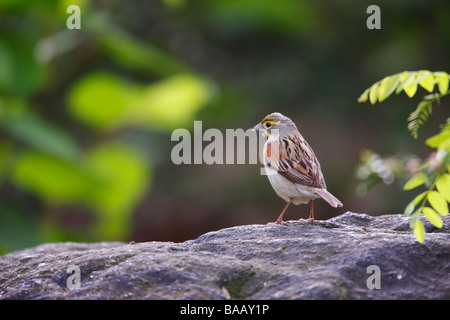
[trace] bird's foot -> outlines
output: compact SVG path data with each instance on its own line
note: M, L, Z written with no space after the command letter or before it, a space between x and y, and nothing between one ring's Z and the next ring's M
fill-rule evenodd
M272 222L266 223L269 225L282 225L286 226L290 225L290 223L282 220L278 220L274 222Z

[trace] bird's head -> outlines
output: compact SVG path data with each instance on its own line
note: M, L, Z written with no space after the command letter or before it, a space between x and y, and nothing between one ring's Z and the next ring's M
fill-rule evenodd
M258 124L253 128L255 131L264 133L269 139L271 135L276 134L280 137L293 132L297 131L297 128L293 121L280 113L276 112L268 115Z

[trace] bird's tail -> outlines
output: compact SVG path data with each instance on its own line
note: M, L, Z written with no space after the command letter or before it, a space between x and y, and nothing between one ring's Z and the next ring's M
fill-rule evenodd
M338 199L325 189L316 189L315 192L316 193L322 198L331 206L336 208L337 207L342 207L343 205Z

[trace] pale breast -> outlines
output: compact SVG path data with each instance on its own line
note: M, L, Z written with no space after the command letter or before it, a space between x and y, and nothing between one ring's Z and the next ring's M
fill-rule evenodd
M274 171L266 167L266 171L268 179L278 196L285 200L287 202L294 198L296 198L299 194L295 184L289 181L281 175L273 172Z

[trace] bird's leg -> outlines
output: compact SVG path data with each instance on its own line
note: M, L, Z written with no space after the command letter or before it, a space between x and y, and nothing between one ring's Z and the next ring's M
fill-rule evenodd
M309 218L312 222L313 225L314 223L314 212L313 205L313 201L311 198L310 203L310 212L308 220Z
M277 224L288 225L288 223L282 220L283 216L284 216L285 212L289 206L291 204L292 200L288 202L285 206L283 210L279 216L275 223Z

